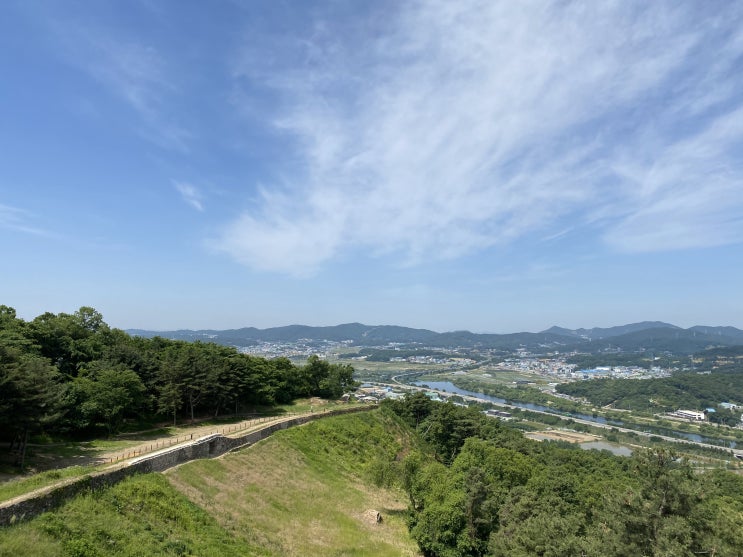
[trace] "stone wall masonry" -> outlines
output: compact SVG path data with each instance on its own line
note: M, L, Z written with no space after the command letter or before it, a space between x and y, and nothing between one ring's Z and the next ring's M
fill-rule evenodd
M201 458L214 458L233 450L249 446L268 437L277 431L304 424L317 419L343 414L372 410L375 406L356 407L306 415L274 423L241 436L227 437L220 434L216 434L201 438L187 444L181 445L137 458L97 472L64 481L16 498L0 503L0 527L30 519L42 513L58 507L68 500L81 493L99 490L113 485L132 475L144 473L161 472L178 465Z

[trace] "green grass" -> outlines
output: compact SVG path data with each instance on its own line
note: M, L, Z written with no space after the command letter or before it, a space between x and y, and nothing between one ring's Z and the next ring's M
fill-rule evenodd
M408 536L405 521L406 498L400 492L374 487L371 480L379 464L393 461L409 442L404 429L378 411L326 419L281 432L251 448L211 461L197 461L167 472L171 482L206 510L227 530L238 532L249 543L263 548L268 554L277 556L410 556L417 555L416 546ZM384 518L382 525L371 521L365 513L371 509L381 512Z
M533 382L538 385L546 385L556 379L543 376L537 374L525 373L513 370L478 369L478 370L468 372L466 375L456 375L453 373L446 373L438 374L421 378L422 381L428 380L450 381L465 378L473 382L480 384L484 387L491 387L497 385L513 386L513 383L517 381L526 381Z
M142 439L138 437L132 437L128 439L99 439L87 441L70 441L30 447L30 449L34 454L35 460L39 461L39 455L47 459L51 458L64 459L79 457L94 457L102 453L117 450L122 450L134 445L141 443Z
M57 470L51 470L23 478L13 480L0 484L0 501L5 501L21 495L66 479L82 476L98 469L100 467L86 466L74 466Z
M78 469L83 468L88 472L106 464L99 458L105 453L124 451L129 448L140 445L147 440L160 437L154 433L143 435L129 436L122 438L100 439L85 441L50 441L29 445L26 460L26 470L22 471L16 466L6 465L1 471L5 480L0 483L0 494L3 493L7 483L26 483L37 476L46 477L53 477L55 471L65 470L69 468ZM75 471L61 473L68 475L75 475ZM35 476L28 476L29 470Z
M221 528L214 519L175 490L161 474L149 474L128 479L114 487L98 493L79 496L54 512L47 513L29 522L0 530L0 556L72 556L87 557L111 555L132 556L170 556L174 555L223 556L264 555L265 553Z
M161 556L169 555L210 556L251 555L271 557L354 556L394 557L418 555L416 545L408 535L405 521L406 496L394 490L376 487L372 481L380 467L389 466L414 443L408 431L394 418L377 411L323 419L278 433L252 447L211 460L194 461L162 474L138 475L104 491L80 495L58 509L22 524L0 529L0 556ZM368 510L380 511L385 519L380 525L369 518Z
M102 462L100 456L106 453L122 453L133 447L138 447L152 440L166 438L175 438L187 436L197 428L212 428L217 431L224 426L245 421L245 416L228 416L224 418L203 420L191 425L161 427L140 432L121 434L115 437L82 441L61 440L45 436L37 436L29 448L26 461L27 468L25 473L9 463L4 463L0 472L3 478L0 482L0 502L66 478L77 476L96 470L108 464L110 461ZM295 404L272 408L265 415L279 416L308 412L312 409L317 412L349 406L334 401L298 400ZM34 475L28 474L29 469Z
M225 426L242 422L249 418L242 415L201 420L193 424L186 422L176 426L166 426L135 432L121 433L113 437L88 440L72 440L61 438L54 438L43 434L35 436L29 446L26 458L27 470L38 471L77 465L84 466L93 465L95 460L105 453L113 453L122 452L158 439L184 437L195 431L195 428L212 428L216 431ZM311 403L308 399L293 405L258 409L263 416L281 416L293 413L309 412ZM0 474L13 480L13 475L22 478L26 475L10 462L2 461L0 465ZM322 407L333 408L337 407L338 403L330 402ZM315 401L315 409L320 408Z
M298 399L289 404L280 405L275 408L279 412L289 414L306 413L311 411L318 412L325 410L334 410L348 408L349 404L341 401L307 398L305 399Z
M432 373L436 372L445 373L449 368L449 364L416 364L408 362L384 362L362 361L354 361L350 360L355 369L355 379L362 381L380 381L385 382L390 380L394 376L404 373Z
M32 470L42 470L51 468L73 466L76 462L84 466L91 464L97 458L104 453L123 451L131 447L140 445L144 442L168 436L174 437L189 432L188 428L160 428L132 434L122 434L116 437L87 440L62 440L43 437L38 438L28 447L27 466ZM9 467L2 471L8 474L23 474L15 467Z

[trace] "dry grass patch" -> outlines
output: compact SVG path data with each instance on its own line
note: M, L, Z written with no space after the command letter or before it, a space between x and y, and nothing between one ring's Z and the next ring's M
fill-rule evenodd
M530 432L523 434L528 438L536 440L551 440L564 441L572 443L584 443L598 440L602 438L596 435L580 432L556 430L545 430L547 431Z
M268 555L289 556L419 556L416 545L409 537L405 522L406 504L401 493L372 486L358 474L344 472L342 466L335 466L337 454L323 445L322 430L305 426L294 432L282 432L248 449L211 461L198 461L182 466L167 473L170 483L214 517L222 527L245 539L249 543L265 549ZM370 509L377 509L383 516L382 523L370 522L363 514ZM315 435L308 444L304 434ZM339 442L337 438L327 443Z

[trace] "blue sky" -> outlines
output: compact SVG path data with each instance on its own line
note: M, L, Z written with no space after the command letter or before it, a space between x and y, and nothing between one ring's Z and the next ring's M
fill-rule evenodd
M71 313L84 304L97 308L112 327L149 329L263 327L293 324L329 325L347 322L495 332L538 331L555 324L570 327L608 326L643 320L665 320L686 327L697 324L743 326L743 5L733 2L341 1L9 1L0 6L0 299L28 320L46 311Z

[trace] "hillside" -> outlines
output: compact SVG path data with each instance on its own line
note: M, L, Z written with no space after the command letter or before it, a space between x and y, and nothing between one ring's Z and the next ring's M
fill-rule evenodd
M423 343L430 341L439 334L425 329L418 329L396 326L371 326L358 323L351 323L334 326L315 327L303 325L293 325L263 329L251 327L225 330L194 330L152 331L137 329L127 330L129 334L149 338L156 336L178 340L199 340L248 346L259 341L270 342L296 342L302 340L350 341L372 345L383 345L390 342Z
M590 351L595 352L618 350L626 352L638 352L642 351L663 352L688 355L708 349L723 346L734 346L743 343L738 335L731 331L708 333L696 328L684 329L673 327L652 327L590 342ZM571 347L577 350L586 350L585 343L575 344ZM743 332L731 327L733 331Z
M474 409L434 402L420 393L384 404L380 411L329 418L282 432L250 448L215 459L190 462L161 475L142 475L125 481L115 487L73 499L59 509L22 524L0 530L0 556L8 555L132 555L244 555L306 557L334 555L465 557L526 555L689 556L700 554L740 555L743 544L743 478L721 469L697 475L689 464L666 450L636 451L631 458L617 457L606 451L584 451L565 442L537 442Z
M572 336L590 340L605 339L615 337L648 329L660 328L681 329L674 325L662 322L655 322L645 321L643 322L606 328L600 328L596 327L588 329L582 328L573 330L555 326L543 332L549 332L563 336Z
M109 555L163 555L233 556L256 555L269 557L346 555L399 557L418 555L415 543L409 538L404 519L406 500L402 493L374 486L372 481L381 460L391 460L413 442L395 420L374 412L359 418L329 418L297 429L284 431L250 448L217 459L191 462L163 475L151 474L134 477L104 491L75 498L57 510L20 525L0 531L0 556ZM384 520L378 525L369 511L380 511Z
M683 408L703 411L707 408L718 409L714 413L710 413L708 420L718 422L725 417L730 425L735 426L740 423L739 416L717 407L720 403L743 400L743 373L737 372L724 373L717 371L711 374L679 373L669 377L643 380L621 379L600 379L559 384L556 388L557 392L583 398L600 407L611 405L616 408L648 412L668 412Z
M299 325L261 329L251 327L226 330L195 330L153 331L134 329L126 331L131 335L149 338L156 336L175 340L208 341L231 346L252 346L262 342L285 343L330 341L347 343L358 346L377 347L393 343L408 346L422 346L434 348L473 348L503 350L527 349L535 352L558 351L577 351L594 353L610 351L639 352L644 351L690 354L714 347L743 345L743 331L733 327L717 327L697 326L686 329L658 321L647 321L607 328L569 329L556 326L538 333L522 332L503 334L475 333L468 331L436 332L429 330L387 325L374 326L355 323L325 327L315 327Z
M256 447L215 461L199 461L167 473L171 484L197 504L207 509L226 530L239 529L252 544L268 549L271 555L284 556L368 555L393 557L417 554L415 544L408 537L404 521L406 503L405 494L375 487L372 478L409 445L404 439L408 433L388 417L374 411L358 417L326 419L284 432ZM379 511L383 517L381 525L370 519L369 510Z

